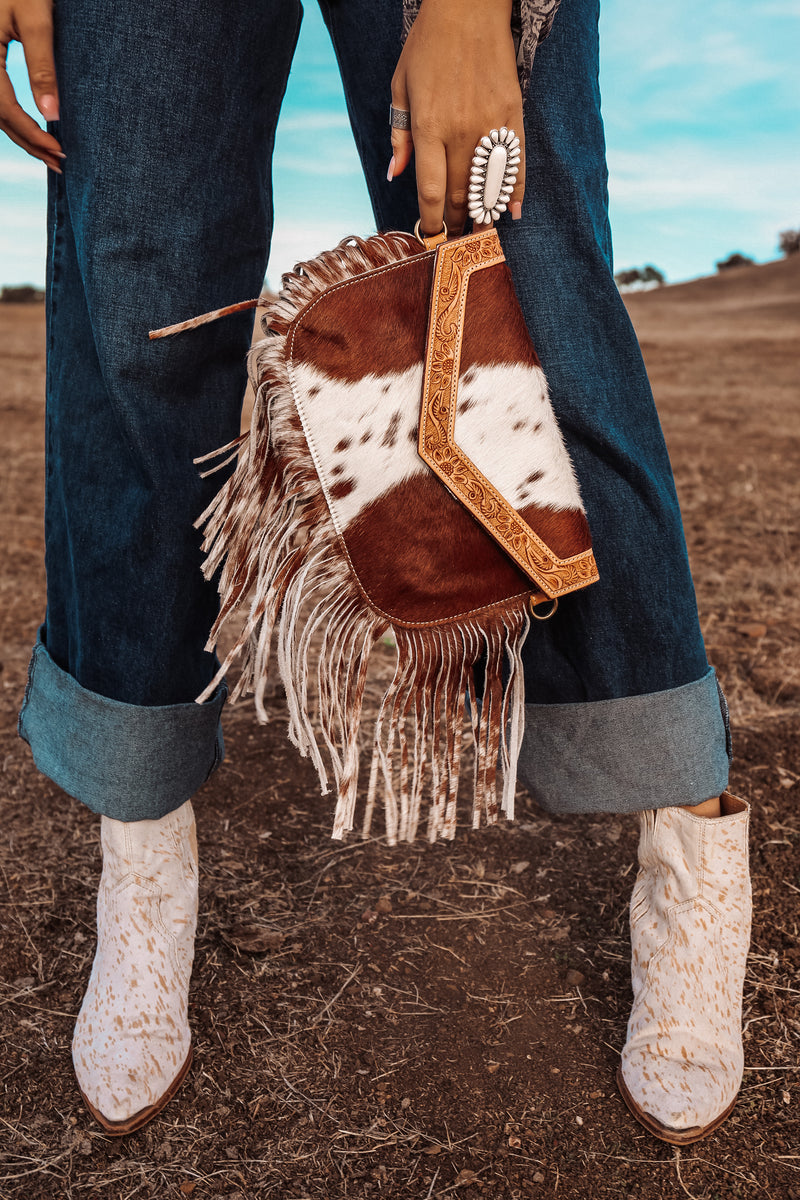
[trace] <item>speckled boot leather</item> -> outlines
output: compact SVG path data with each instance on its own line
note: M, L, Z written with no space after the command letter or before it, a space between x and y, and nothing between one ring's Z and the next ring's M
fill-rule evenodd
M198 877L195 823L190 801L163 818L128 823L101 817L103 865L97 904L98 945L88 986L75 1029L72 1046L74 1068L84 1102L108 1134L123 1135L139 1128L159 1112L180 1086L192 1060L187 1008L197 914Z
M623 1096L634 1116L656 1136L677 1145L695 1142L718 1126L732 1110L742 1080L743 1058L741 1027L742 993L751 924L751 892L748 864L749 805L725 792L719 818L701 818L679 807L641 813L640 867L631 902L632 982L634 1001L617 1079Z

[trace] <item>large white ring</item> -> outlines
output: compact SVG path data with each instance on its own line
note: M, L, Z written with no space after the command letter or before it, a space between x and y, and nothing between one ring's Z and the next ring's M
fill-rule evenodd
M515 185L521 159L520 141L513 130L503 127L498 130L494 129L476 145L470 173L468 200L468 214L478 224L487 224L497 220L506 209Z

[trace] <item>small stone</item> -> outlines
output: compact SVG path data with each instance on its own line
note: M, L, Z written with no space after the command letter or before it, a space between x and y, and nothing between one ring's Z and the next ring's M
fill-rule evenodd
M391 898L387 895L382 895L377 902L374 910L378 913L384 915L391 913L393 908Z
M538 1171L532 1175L532 1182L539 1184L545 1182L545 1176L542 1172Z
M745 636L755 639L761 638L767 634L769 628L765 623L757 622L737 626L737 631Z
M585 975L579 971L571 969L566 972L565 979L567 986L582 986L585 982Z

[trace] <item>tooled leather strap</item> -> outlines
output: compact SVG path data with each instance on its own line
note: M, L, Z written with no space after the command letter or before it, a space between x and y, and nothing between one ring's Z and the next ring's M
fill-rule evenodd
M435 474L537 586L545 597L553 599L586 586L599 576L591 549L563 560L555 555L459 447L454 439L461 351L468 283L472 273L506 261L494 228L436 246L418 445L420 455Z

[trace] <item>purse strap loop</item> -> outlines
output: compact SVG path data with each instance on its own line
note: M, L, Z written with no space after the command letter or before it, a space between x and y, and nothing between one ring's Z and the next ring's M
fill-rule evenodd
M442 229L439 233L429 236L424 234L421 230L421 217L416 222L414 229L414 235L419 240L426 250L432 250L448 240L448 228L445 222L442 223Z

